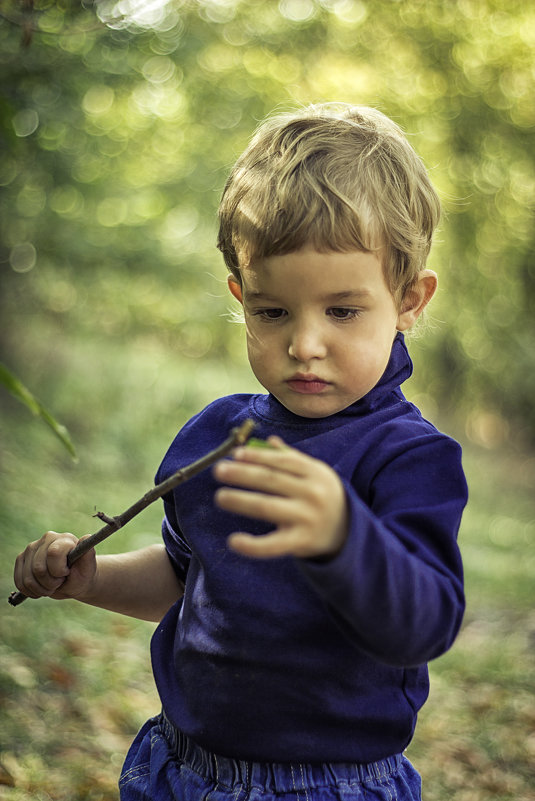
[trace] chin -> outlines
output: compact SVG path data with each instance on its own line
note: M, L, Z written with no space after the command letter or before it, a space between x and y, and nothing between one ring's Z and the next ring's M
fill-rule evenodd
M291 412L296 415L306 418L313 419L325 418L335 414L346 408L345 404L334 407L318 404L317 406L313 406L306 404L285 403L283 400L279 399L282 404Z

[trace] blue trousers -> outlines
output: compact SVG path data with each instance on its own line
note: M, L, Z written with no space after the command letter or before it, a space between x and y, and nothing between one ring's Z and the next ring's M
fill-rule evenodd
M201 748L173 726L163 715L149 720L141 729L129 750L119 783L121 801L421 801L421 783L419 775L404 756L398 755L370 764L323 763L266 763L239 761L213 754Z

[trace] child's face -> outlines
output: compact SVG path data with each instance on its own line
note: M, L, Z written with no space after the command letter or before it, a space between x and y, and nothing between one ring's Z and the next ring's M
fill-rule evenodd
M398 310L385 280L381 263L376 255L359 251L320 253L308 247L297 252L266 258L242 271L242 287L232 278L228 279L230 290L243 304L246 324L248 355L253 372L262 385L293 413L310 418L325 417L339 412L364 396L376 385L386 369L396 331L408 327L403 315Z

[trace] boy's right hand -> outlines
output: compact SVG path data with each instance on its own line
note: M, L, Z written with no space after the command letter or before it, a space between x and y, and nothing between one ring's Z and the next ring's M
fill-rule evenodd
M71 533L58 533L49 531L40 539L31 543L16 559L14 571L15 586L26 596L32 598L47 596L55 599L78 598L87 594L92 585L96 575L96 558L94 549L80 558L69 568L67 564L67 556L79 540Z

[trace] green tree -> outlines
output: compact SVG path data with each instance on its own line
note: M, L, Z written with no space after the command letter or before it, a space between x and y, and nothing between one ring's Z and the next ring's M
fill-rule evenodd
M414 346L419 363L416 389L444 411L467 417L473 430L487 419L487 436L510 427L521 440L534 434L533 225L535 174L533 144L534 104L533 52L535 19L529 5L519 0L376 0L281 0L278 4L244 0L173 0L144 10L144 4L123 4L38 1L4 4L0 21L1 121L1 251L4 357L25 379L40 378L32 353L43 353L42 341L99 335L104 343L126 341L140 331L153 334L185 357L219 361L233 358L235 335L221 316L222 300L214 295L214 274L224 275L214 247L216 205L227 171L258 120L274 108L320 100L339 100L376 105L400 122L425 160L443 197L446 213L431 263L439 273L442 290L431 314L440 322ZM51 359L51 373L67 368Z

